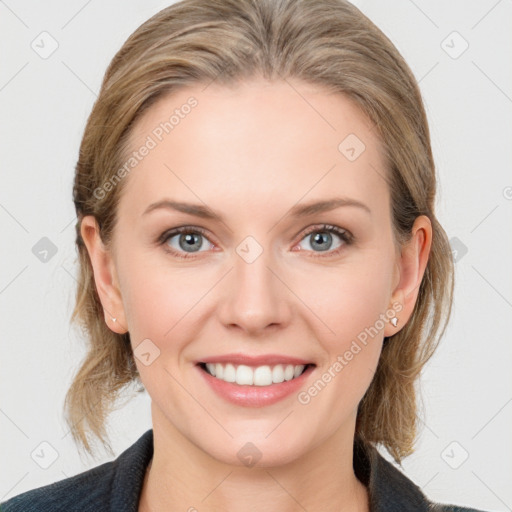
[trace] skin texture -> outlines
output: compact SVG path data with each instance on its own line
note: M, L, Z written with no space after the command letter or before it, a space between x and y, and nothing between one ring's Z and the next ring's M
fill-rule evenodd
M155 453L144 484L139 510L259 511L264 510L299 511L369 510L366 488L353 474L352 457L357 407L369 386L378 363L383 340L403 327L412 313L430 249L432 233L429 219L417 217L409 244L400 251L394 244L390 212L390 202L380 144L370 122L348 98L302 82L268 82L258 79L231 88L215 85L189 87L157 101L137 123L130 139L135 151L155 128L193 95L199 103L125 178L111 253L102 245L94 217L84 217L81 231L90 255L107 325L115 332L129 332L134 350L144 340L149 338L161 353L148 367L135 358L142 381L151 398ZM317 364L303 389L307 389L349 348L356 336L395 304L401 305L396 328L390 322L306 405L300 404L295 393L275 404L257 409L234 405L221 399L204 383L194 363L201 358L235 352L254 355L276 353L304 358ZM208 233L200 249L185 260L165 251L166 246L187 255L179 244L179 233L160 245L157 240L165 231L178 226L202 227ZM287 214L294 205L335 197L357 199L370 209L346 206L302 218ZM224 223L162 208L143 215L148 205L164 198L204 205L223 216ZM355 239L348 245L334 233L322 252L305 229L316 226L325 237L324 223L348 230ZM247 236L252 236L264 251L249 265L235 250ZM365 150L352 162L337 148L350 133L365 143ZM246 468L236 454L249 441L263 454L255 466Z

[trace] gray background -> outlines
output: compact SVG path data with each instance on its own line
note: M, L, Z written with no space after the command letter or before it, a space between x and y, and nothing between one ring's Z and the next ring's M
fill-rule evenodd
M395 43L417 76L426 102L439 177L438 216L450 237L457 263L454 315L441 346L423 373L421 386L424 408L420 414L422 425L415 453L404 461L403 470L431 499L499 511L512 510L512 379L510 370L512 361L512 176L511 169L512 113L512 0L444 1L397 0L385 2L360 0L355 2ZM2 61L0 68L1 150L0 224L2 229L0 291L1 336L0 387L0 501L30 489L70 476L111 459L106 455L96 460L81 460L61 416L64 395L85 347L69 324L75 285L74 211L71 195L74 166L84 126L108 63L133 29L170 2L55 0L48 2L0 0L0 38ZM111 415L108 429L117 455L151 427L149 396L145 392Z

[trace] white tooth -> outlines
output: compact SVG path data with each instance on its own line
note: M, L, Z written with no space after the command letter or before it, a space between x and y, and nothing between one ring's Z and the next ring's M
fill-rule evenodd
M253 385L253 380L254 374L253 370L249 367L245 365L238 365L236 372L236 383L240 385Z
M294 366L292 365L287 365L284 372L284 379L288 381L292 379L294 375Z
M236 378L236 371L234 365L233 365L229 363L224 367L224 372L223 379L227 382L235 382Z
M284 365L280 364L273 367L265 365L255 368L244 365L240 365L237 367L230 363L225 365L220 363L206 363L207 370L214 376L220 379L231 383L235 382L240 385L268 386L274 383L280 383L284 381L288 381L301 375L305 369L305 365Z
M256 368L253 373L254 373L254 385L261 386L266 386L272 384L272 374L270 366L263 366Z
M305 365L296 365L294 369L294 376L295 378L301 375L301 374L305 367Z
M284 381L284 370L282 365L277 365L273 368L272 373L272 379L273 383L280 383Z

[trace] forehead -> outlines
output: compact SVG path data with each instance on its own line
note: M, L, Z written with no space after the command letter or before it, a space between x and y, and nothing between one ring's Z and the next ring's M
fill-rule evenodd
M149 203L168 197L197 202L198 198L216 209L226 204L243 208L263 208L282 203L291 206L302 200L308 201L338 194L364 201L383 213L387 206L387 187L383 179L385 172L380 141L371 123L352 100L341 94L330 92L323 88L297 81L270 82L260 79L228 87L215 84L186 87L161 98L145 112L133 128L129 142L129 152L138 152L137 163L129 173L121 204L128 203L131 214L141 213Z

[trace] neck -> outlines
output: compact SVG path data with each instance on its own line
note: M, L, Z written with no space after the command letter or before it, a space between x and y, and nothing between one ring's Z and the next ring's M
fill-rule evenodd
M155 512L161 510L181 510L191 512L212 512L216 510L231 512L242 510L249 512L265 510L279 510L283 512L295 512L302 509L311 512L369 512L368 490L355 476L353 468L353 437L341 430L299 458L287 463L263 467L248 467L220 462L199 448L175 429L170 431L154 428L154 454L146 472L138 512Z

